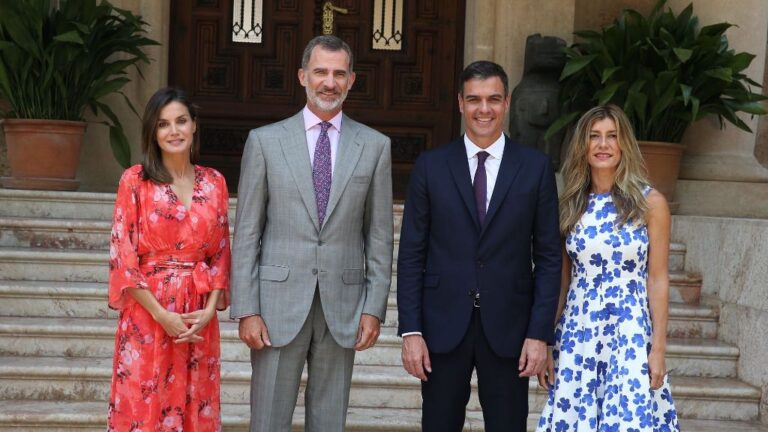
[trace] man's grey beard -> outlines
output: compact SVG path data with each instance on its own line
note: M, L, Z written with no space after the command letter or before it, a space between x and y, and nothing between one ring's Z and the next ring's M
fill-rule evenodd
M312 103L314 105L323 111L333 111L337 109L341 106L345 99L348 93L348 90L343 91L338 97L338 98L332 101L327 101L322 99L316 95L316 93L307 86L305 89L308 98Z

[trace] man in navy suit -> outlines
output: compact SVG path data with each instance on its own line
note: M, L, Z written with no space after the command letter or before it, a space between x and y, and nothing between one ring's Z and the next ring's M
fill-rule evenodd
M399 317L399 333L403 338L402 358L405 370L422 381L422 429L428 432L461 431L465 420L465 408L470 396L470 378L475 368L486 432L526 431L528 380L544 369L548 345L553 339L554 318L559 295L561 262L556 184L551 162L547 156L535 149L517 144L501 132L510 103L507 75L499 65L485 60L471 63L462 73L458 101L465 123L466 134L461 138L420 155L413 170L406 199L399 250L397 286Z

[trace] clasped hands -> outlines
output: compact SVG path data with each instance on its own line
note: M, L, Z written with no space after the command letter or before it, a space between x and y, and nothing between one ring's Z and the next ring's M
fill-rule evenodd
M427 381L427 373L432 372L430 359L426 343L422 335L416 334L404 336L401 356L404 368L411 375L423 381ZM547 360L547 349L546 342L539 340L530 338L526 338L524 341L518 365L519 377L531 377L543 373Z
M258 350L272 346L267 327L263 319L260 315L254 315L239 319L239 338L251 348ZM378 317L365 313L361 315L357 335L356 343L354 347L355 351L362 351L374 346L380 334L380 321Z
M165 310L155 319L163 328L168 335L175 338L174 343L193 343L203 341L203 337L196 334L201 331L215 315L216 311L214 307L207 307L193 312L181 314Z

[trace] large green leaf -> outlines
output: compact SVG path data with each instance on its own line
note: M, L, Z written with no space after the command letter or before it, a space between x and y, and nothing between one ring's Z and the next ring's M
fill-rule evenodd
M130 148L127 138L121 128L114 126L109 126L110 136L110 144L114 155L119 164L124 168L129 168L131 163Z
M758 102L739 102L728 100L724 100L725 104L729 106L732 110L736 111L740 111L755 115L762 115L766 114L766 111L762 104Z
M630 92L628 95L627 100L625 104L625 109L629 109L632 114L630 118L637 118L639 122L644 124L646 122L646 118L648 98L644 93L640 92Z
M607 68L602 71L601 83L604 84L607 82L614 73L622 69L622 67L620 66L614 66L616 67L611 67Z
M683 101L686 106L689 104L693 88L689 86L684 84L680 84L681 93L683 97Z
M92 98L95 100L107 95L117 92L119 90L126 84L131 81L127 78L117 78L112 80L100 83L94 85Z
M737 54L732 57L730 64L731 69L735 73L740 72L747 68L755 57L755 55L746 52L742 52Z
M545 133L544 139L548 142L555 135L561 130L570 124L581 115L581 111L575 111L563 115L550 125L550 126Z
M581 70L588 65L597 58L597 54L592 54L574 58L567 62L560 77L560 81L570 76Z
M718 23L716 24L710 25L702 27L700 31L700 36L713 37L719 37L723 35L729 28L734 25L727 23Z
M688 61L692 55L694 50L682 48L674 48L673 51L681 63L684 63Z
M598 105L604 105L612 101L617 91L625 82L614 82L607 85L600 91L596 95Z
M700 108L700 101L697 97L693 96L691 96L691 109L692 121L696 121L700 119L701 117L699 112Z
M53 39L57 41L64 42L75 43L81 45L85 44L77 31L70 31L56 36Z
M712 69L704 71L705 75L727 82L731 82L733 77L732 69L728 68L715 68L717 69Z

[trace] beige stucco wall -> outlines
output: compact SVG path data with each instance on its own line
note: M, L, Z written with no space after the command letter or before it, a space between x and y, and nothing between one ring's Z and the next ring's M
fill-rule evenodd
M760 164L755 157L757 134L742 131L730 125L721 131L717 121L713 116L700 121L690 127L683 139L683 143L686 147L686 153L681 170L681 178L697 180L717 180L743 182L768 182L768 169ZM757 55L745 73L758 83L763 81L766 58L766 23L768 23L768 3L764 0L694 0L694 12L699 18L701 25L705 25L722 22L737 24L726 32L730 47L739 52L747 52ZM758 118L747 115L740 115L742 119L754 132L758 126ZM678 11L688 4L689 0L670 0L671 7Z
M759 121L755 151L755 156L759 163L768 169L768 120L767 116L762 116ZM764 74L762 83L763 87L763 93L765 93L768 86L768 54L765 59Z
M147 47L146 52L152 60L151 64L141 67L144 78L143 80L134 69L129 72L130 83L124 87L124 92L132 102L137 111L141 114L148 99L159 88L166 85L167 81L170 2L150 0L111 0L114 5L142 15L149 25L147 36L159 42L160 46ZM107 127L91 122L88 127L83 145L77 177L81 180L80 190L89 191L114 191L122 169L112 155ZM140 147L141 121L128 107L120 96L112 96L105 100L120 118L132 149L132 162L138 163L140 155Z

